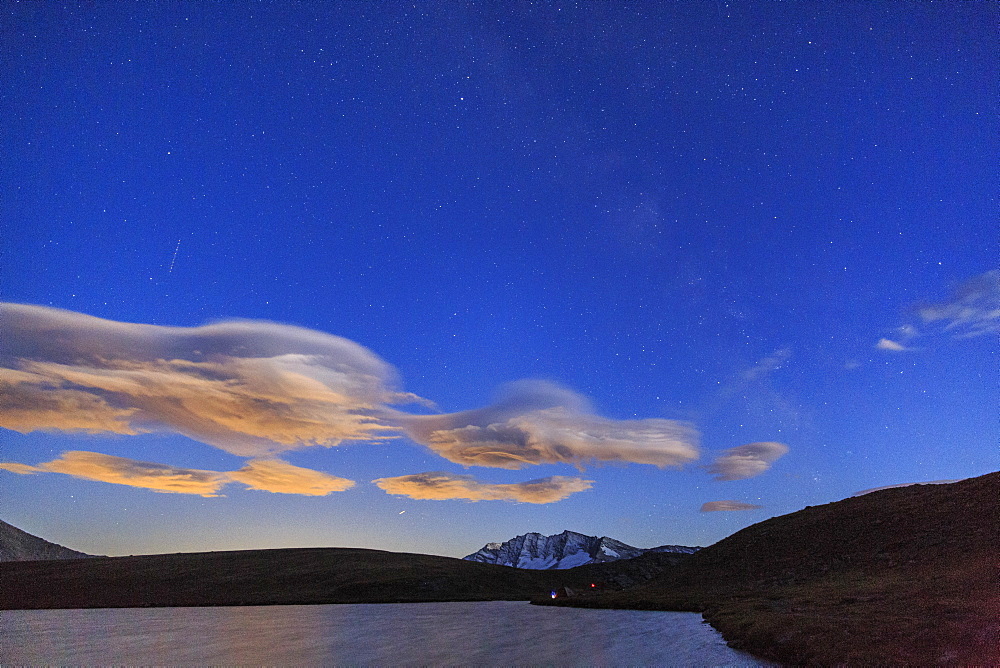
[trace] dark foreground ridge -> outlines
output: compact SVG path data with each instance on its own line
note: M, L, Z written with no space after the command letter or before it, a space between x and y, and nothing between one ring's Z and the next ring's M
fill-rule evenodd
M771 660L798 665L1000 665L1000 472L951 484L914 486L885 490L803 510L753 525L701 551L659 577L626 591L535 602L570 606L698 611L736 648Z
M593 565L562 571L533 571L445 557L348 548L301 548L266 550L107 557L61 561L31 561L0 563L0 609L210 606L343 603L387 603L445 601L527 600L555 589L568 587L582 589L595 582L614 587L632 586L660 574L686 556L654 553L633 560Z

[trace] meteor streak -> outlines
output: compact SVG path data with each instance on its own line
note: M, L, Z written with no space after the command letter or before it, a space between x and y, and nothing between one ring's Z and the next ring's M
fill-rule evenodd
M172 259L168 269L168 273L172 273L178 252L181 241L182 240L178 239Z

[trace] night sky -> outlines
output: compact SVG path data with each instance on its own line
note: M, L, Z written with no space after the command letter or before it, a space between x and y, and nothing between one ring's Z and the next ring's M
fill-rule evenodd
M603 534L636 546L708 545L751 523L881 486L967 478L1000 469L1000 235L997 223L997 4L993 3L452 2L4 3L0 23L0 438L0 520L86 553L119 554L306 546L362 547L457 556L525 532Z

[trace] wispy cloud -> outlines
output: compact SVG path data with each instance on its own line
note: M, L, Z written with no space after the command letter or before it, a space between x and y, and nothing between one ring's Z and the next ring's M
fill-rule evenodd
M231 483L241 483L250 489L279 493L318 496L348 489L355 485L353 481L333 476L322 472L295 466L280 460L252 460L240 471L222 472L184 468L85 451L67 451L54 460L33 466L15 463L0 463L0 468L17 474L59 473L83 479L142 488L165 493L193 494L208 497L218 496L220 488Z
M699 413L700 419L707 422L731 418L738 414L741 420L749 419L751 414L758 425L767 424L767 428L790 431L805 427L809 421L809 411L796 400L779 380L782 370L787 367L794 354L791 348L784 347L773 351L750 365L743 365L727 375L712 395L708 397Z
M918 306L917 311L924 323L941 323L946 331L959 338L965 338L1000 332L1000 270L992 270L971 278L958 286L946 301Z
M896 341L885 338L881 338L876 345L876 349L898 352L910 351L916 349L904 345Z
M569 390L544 381L520 381L509 386L499 402L484 408L452 414L425 416L398 416L396 422L412 438L450 461L464 465L516 469L535 464L564 463L580 467L591 462L622 462L679 467L698 458L698 432L689 424L666 419L612 420L592 414L585 399Z
M700 511L703 512L729 511L737 511L761 509L763 506L730 500L715 501L707 502L702 505Z
M13 462L0 462L0 470L4 470L23 475L27 475L41 472L44 470L34 466Z
M782 367L791 356L791 351L788 347L776 351L772 354L762 359L752 367L746 370L743 374L743 378L748 381L754 381L773 372Z
M730 481L744 479L756 476L768 470L774 462L789 451L788 446L777 442L756 442L728 449L707 468L717 481Z
M1000 334L1000 270L991 270L967 280L959 285L946 300L934 303L924 303L916 305L913 310L920 322L919 326L909 323L898 328L892 338L881 338L876 345L878 349L893 352L913 351L918 349L909 345L910 341L919 337L942 335L957 339L970 338L991 334Z
M502 500L541 504L546 504L562 500L575 493L592 488L593 481L575 477L554 476L521 483L507 484L494 484L478 482L473 476L438 472L430 472L390 478L383 478L372 481L389 494L401 495L416 499L446 500L459 499L474 501L493 500Z
M0 464L1 468L20 474L47 472L60 473L84 479L149 489L159 492L193 494L208 497L217 496L218 490L230 481L224 473L204 470L182 468L85 451L67 451L56 459L33 467L19 464Z

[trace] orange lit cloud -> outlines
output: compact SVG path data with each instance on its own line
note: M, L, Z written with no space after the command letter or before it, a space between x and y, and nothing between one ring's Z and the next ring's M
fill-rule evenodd
M184 468L85 451L67 451L55 460L33 466L15 463L0 463L0 469L20 474L28 474L48 472L64 474L83 479L148 489L158 492L193 494L209 497L217 496L220 488L235 481L251 489L278 493L320 496L354 487L355 482L310 469L295 466L280 460L254 460L238 471L221 472Z
M32 467L18 464L0 464L0 468L17 473L55 472L90 480L150 489L159 492L194 494L208 497L217 496L218 489L230 481L225 474L211 471L181 468L84 451L67 451L55 460Z
M384 403L414 399L390 390L396 376L392 368L366 349L343 338L277 323L236 321L191 328L165 327L115 322L51 308L0 303L2 321L0 426L23 432L36 430L103 431L127 434L161 430L175 431L241 456L266 457L282 451L314 445L332 446L346 440L378 440L391 431L376 417Z
M13 462L8 462L6 463L0 462L0 470L6 470L15 473L24 475L42 472L43 470L37 467Z
M130 426L129 420L137 409L115 408L102 398L81 390L63 388L40 374L0 368L0 426L24 433L40 429L92 433L109 432L123 434L135 434L139 431Z
M718 501L707 502L702 505L700 510L701 512L732 511L752 510L764 508L763 506L745 503L744 502L729 500L722 500Z
M151 432L175 432L250 460L244 468L231 472L200 471L76 451L35 467L10 463L2 467L17 473L49 471L161 491L213 495L230 481L272 492L320 495L349 488L353 482L290 465L276 457L285 451L314 446L334 446L346 441L380 441L404 434L451 462L464 465L516 469L539 464L567 464L581 469L589 463L616 462L679 468L699 457L698 433L691 424L663 419L614 420L597 415L583 396L546 381L522 381L510 384L498 402L476 410L440 415L415 415L390 408L394 405L430 402L397 390L396 371L366 348L344 338L297 327L261 321L226 321L198 327L170 327L116 322L48 307L0 303L0 427L24 433L41 430L132 435ZM514 485L485 485L461 476L441 479L384 478L386 484L407 484L423 498L508 499L544 504L591 486L579 478L556 477Z
M756 442L729 449L708 467L709 472L719 481L730 481L744 479L756 476L768 470L774 462L788 452L789 448L785 444L774 442Z
M396 421L409 436L448 460L462 465L517 469L536 464L563 463L580 467L589 462L625 462L654 465L659 467L680 466L698 458L697 431L688 424L665 419L613 420L591 414L585 398L553 384L541 381L522 381L510 385L505 396L497 403L485 408L458 413L428 416L397 416Z
M374 483L389 494L401 495L416 499L446 500L451 499L461 499L473 501L494 500L516 501L537 504L546 504L562 500L574 493L590 489L593 481L572 477L556 476L514 484L496 484L482 483L467 475L458 475L442 472L430 472L399 477L376 479Z
M344 491L354 486L356 482L310 469L295 466L280 460L252 460L242 469L227 474L231 480L244 484L250 489L279 493L315 496L322 496L334 492Z

